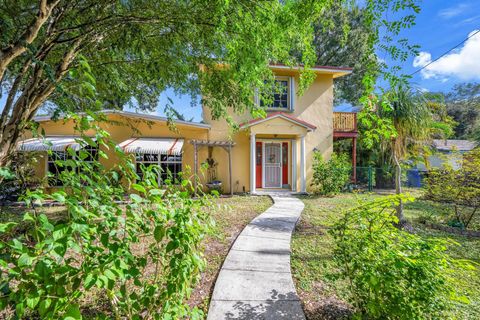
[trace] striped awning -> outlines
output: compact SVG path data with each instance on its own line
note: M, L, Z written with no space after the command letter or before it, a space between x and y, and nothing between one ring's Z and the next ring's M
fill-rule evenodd
M64 151L68 148L72 148L74 150L80 150L84 143L81 144L75 140L81 140L81 137L75 136L49 136L41 138L33 138L18 142L17 145L17 151L46 151L50 150L55 151Z
M184 142L184 139L174 138L132 138L122 142L118 146L121 148L127 153L154 154L158 154L181 155Z

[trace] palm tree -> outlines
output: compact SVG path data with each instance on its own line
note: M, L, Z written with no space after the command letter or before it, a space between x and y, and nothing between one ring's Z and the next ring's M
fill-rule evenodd
M387 143L390 150L395 169L395 185L397 194L402 193L401 178L402 171L400 162L405 161L411 147L425 142L431 138L433 120L431 111L426 101L421 93L415 91L410 88L401 85L388 92L384 97L387 101L387 107L379 108L380 117L390 119L396 131L396 135L391 138ZM401 200L396 209L397 216L399 220L399 227L405 227L406 221L403 212L403 204Z

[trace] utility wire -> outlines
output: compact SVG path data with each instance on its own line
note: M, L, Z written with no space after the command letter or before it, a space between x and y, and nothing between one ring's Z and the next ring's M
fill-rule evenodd
M461 45L469 39L476 35L476 34L480 32L480 28L479 30L477 30L462 41L455 46L450 49L441 55L437 58L430 62L414 72L409 75L412 76L417 73L419 72L433 63L437 61L444 56Z

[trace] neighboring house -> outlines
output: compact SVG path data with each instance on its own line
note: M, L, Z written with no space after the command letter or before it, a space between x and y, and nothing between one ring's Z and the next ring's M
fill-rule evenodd
M175 121L177 131L170 130L166 118L123 111L104 111L109 121L101 126L110 133L112 139L128 153L135 153L138 169L141 163L159 166L164 172L168 169L173 175L189 167L194 172L198 172L202 183L210 182L196 170L210 157L217 163L215 178L223 182L223 191L227 193L246 192L254 193L260 189L282 189L306 193L311 187L313 154L316 149L328 159L333 151L333 138L351 138L355 144L357 135L356 126L356 117L354 113L333 113L333 79L352 73L350 68L318 66L312 68L317 77L301 97L296 95L299 79L299 68L293 68L281 65L271 65L279 84L286 90L281 94L276 94L273 105L269 107L266 118L254 119L248 114L241 115L231 114L240 125L240 130L232 134L225 120L212 120L208 109L203 107L204 123ZM47 145L36 139L29 139L18 143L18 151L40 151L41 155L37 172L41 176L45 176L48 171L55 175L60 169L55 166L54 157L63 158L67 147L80 148L75 142L75 134L72 124L61 120L54 121L48 117L36 117L41 129L45 131L46 140L51 142ZM107 167L114 167L116 160L115 153L105 150L109 156L108 161L102 160ZM52 156L47 155L47 148L54 151ZM159 179L160 185L165 176L161 175ZM57 182L53 178L51 186Z
M463 159L463 154L474 149L478 145L476 142L467 140L451 140L435 139L432 144L434 151L432 155L428 157L428 161L430 168L442 168L447 161L451 167L455 169L459 168L461 164L461 160ZM425 164L421 163L416 166L421 171L427 171Z

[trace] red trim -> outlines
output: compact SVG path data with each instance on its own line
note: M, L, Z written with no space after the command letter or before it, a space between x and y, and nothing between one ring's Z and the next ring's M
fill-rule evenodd
M315 65L310 68L315 69L326 69L344 71L351 71L354 69L350 67L328 66L320 65L319 65ZM270 63L269 65L273 67L278 66L283 67L302 68L304 67L303 63L295 66L290 66L280 63Z
M357 152L356 151L357 147L357 143L356 139L358 138L353 138L352 141L352 168L353 170L352 179L355 184L357 180L356 173L356 165L357 159L356 161L357 156Z
M175 146L178 141L178 138L176 138L173 144L169 150L168 150L167 154L170 155L171 155L172 151L173 150Z
M262 182L263 178L262 174L263 156L263 147L262 142L256 142L255 156L256 166L256 188L262 188Z
M350 132L346 132L334 131L333 136L335 138L354 138L358 137L358 132L354 131Z
M246 126L250 126L255 124L258 122L264 121L278 116L286 118L313 130L317 127L307 122L292 116L283 112L274 112L269 114L264 118L259 118L251 120L245 123L240 124L241 127Z
M287 185L288 183L288 143L283 141L282 146L282 183L283 185ZM286 155L283 153L286 152ZM285 158L285 161L283 161L284 160Z
M139 139L138 136L137 138L133 138L131 141L126 144L127 145L122 146L122 150L125 151L125 148L129 145L135 141Z

